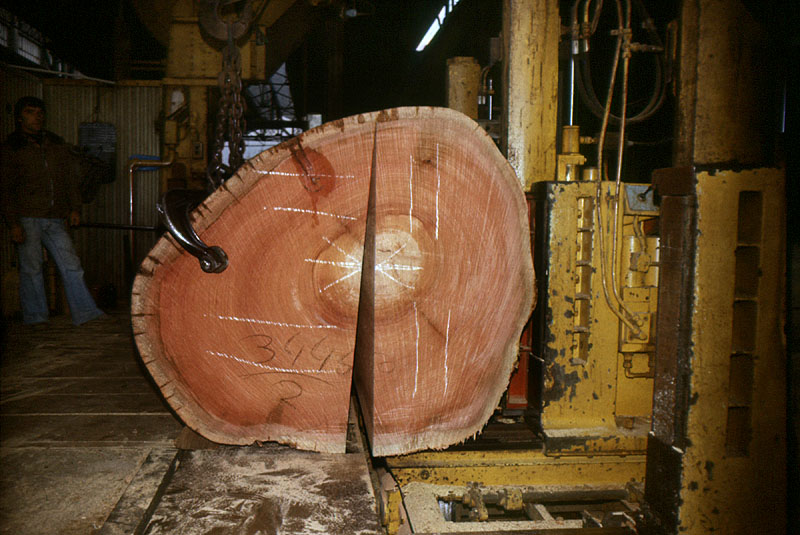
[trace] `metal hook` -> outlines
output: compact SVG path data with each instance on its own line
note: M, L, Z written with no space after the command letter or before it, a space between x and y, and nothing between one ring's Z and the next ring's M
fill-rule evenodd
M162 220L170 234L184 249L198 259L202 270L207 273L220 273L228 267L228 258L224 250L217 246L208 246L200 239L193 229L189 220L189 212L206 198L206 192L194 190L170 190L165 193L157 204L157 208Z

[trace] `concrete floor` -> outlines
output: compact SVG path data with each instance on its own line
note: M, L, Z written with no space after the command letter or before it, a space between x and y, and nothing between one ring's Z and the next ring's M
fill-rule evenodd
M0 534L116 535L125 533L164 534L313 533L380 533L364 452L330 457L276 446L240 448L226 447L198 451L178 450L174 444L183 427L166 406L141 365L132 341L128 312L124 309L107 320L74 327L67 316L56 316L44 327L34 329L13 321L5 323L0 370Z
M56 316L46 326L31 328L14 321L7 322L0 369L0 534L91 534L100 528L151 452L174 450L174 439L183 427L163 403L143 372L133 348L127 313L116 313L109 320L91 322L79 327L73 326L67 316Z

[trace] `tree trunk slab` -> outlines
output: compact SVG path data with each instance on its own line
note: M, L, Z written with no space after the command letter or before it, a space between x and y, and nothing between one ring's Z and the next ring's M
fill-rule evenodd
M527 210L520 183L489 137L472 120L452 110L437 108L401 108L356 116L325 124L252 159L192 213L194 228L205 243L222 247L229 257L229 267L220 274L208 274L167 235L159 241L144 262L134 284L132 306L135 337L144 362L169 403L189 427L212 441L229 444L275 441L322 452L345 451L349 396L354 383L374 455L395 455L427 448L442 448L474 435L485 424L503 394L516 359L519 336L532 308L534 289Z

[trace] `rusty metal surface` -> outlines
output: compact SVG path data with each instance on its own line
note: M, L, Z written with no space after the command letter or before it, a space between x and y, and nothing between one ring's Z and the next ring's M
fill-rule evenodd
M786 408L785 387L786 352L784 332L785 208L783 169L763 168L737 172L698 173L698 217L694 296L692 315L691 395L687 423L687 445L683 463L684 476L681 494L680 526L691 532L746 533L750 532L781 533L786 530ZM750 273L751 289L742 284L742 275L747 271L741 260L741 251L755 247L759 253ZM743 378L740 363L743 359L751 362L750 372ZM758 507L752 507L754 496L758 496Z
M526 190L536 181L554 180L556 171L556 153L558 82L558 43L561 28L557 3L546 0L529 0L519 1L503 0L503 35L506 54L504 62L503 85L505 93L502 100L506 103L502 119L506 135L504 146L509 162Z
M622 527L596 528L569 528L557 527L555 528L531 529L515 530L511 532L515 535L635 535L635 531L630 528ZM507 535L508 531L501 532L488 530L486 531L479 531L463 531L457 532L461 535ZM426 532L418 535L441 535L436 533Z
M480 482L486 485L583 485L587 484L606 485L622 485L631 481L643 481L645 469L645 455L616 456L612 455L592 455L551 457L538 450L446 451L430 452L387 458L387 464L392 474L400 485L415 481L426 483L458 485L465 485L471 482Z
M46 81L43 92L45 102L48 108L47 128L62 136L69 143L78 143L78 124L94 120L114 124L117 129L117 160L115 164L115 182L100 187L97 197L91 204L84 205L82 217L84 222L128 224L129 200L129 187L125 179L128 175L128 158L133 154L160 155L158 133L154 125L161 111L161 87L158 82L136 83L121 83L111 87L91 83L54 80ZM125 233L118 230L94 228L81 228L76 231L73 237L86 274L86 280L90 287L112 284L116 287L118 295L125 293L127 286L125 265L123 258ZM136 211L133 224L153 226L157 224L156 202L159 194L159 172L150 171L137 173L135 179ZM143 257L158 237L156 232L138 232L134 262Z
M660 235L661 239L661 277L659 285L659 309L657 317L656 366L654 384L652 433L648 438L646 488L646 498L655 523L668 531L677 529L680 498L682 449L686 442L686 417L689 399L688 380L691 347L689 341L691 330L687 319L691 312L696 222L696 200L694 192L695 178L691 168L663 169L654 173L653 181L661 201Z
M752 16L746 2L739 0L706 0L697 2L682 2L678 107L674 162L679 165L704 164L727 162L768 165L772 157L774 123L777 124L778 110L774 103L780 100L776 93L780 85L773 82L781 77L777 69L782 54L772 40L771 29L761 25Z
M666 248L662 253L664 291L672 293L659 323L659 347L654 429L649 443L646 497L654 533L786 533L786 426L784 313L785 211L783 169L759 169L694 173L685 179L696 186L696 203L692 196L662 196L662 213L673 223L663 228Z
M658 213L653 205L632 206L625 194L628 188L644 192L646 187L629 184L620 192L620 207L617 214L610 199L614 193L614 184L609 182L538 182L533 187L536 214L535 253L536 269L544 275L538 281L539 302L533 316L533 361L542 385L532 385L531 390L540 397L531 403L541 410L541 424L548 454L620 454L644 452L652 394L651 366L654 336L651 319L657 307L658 236L644 234L645 225L652 226ZM632 316L640 322L642 335L638 337L623 326L605 296L606 284L609 294L618 292ZM598 187L602 201L597 207Z
M639 508L629 500L628 492L621 487L587 485L578 487L554 486L485 486L473 483L466 486L429 484L414 482L402 486L402 492L410 526L416 534L449 533L513 534L614 533L633 533L634 518Z
M246 533L360 535L380 534L380 529L364 454L326 455L296 451L286 447L267 445L263 448L255 447L242 448L224 447L219 449L188 452L180 464L144 532L148 535L165 534L173 535Z
M235 3L231 0L204 0L200 5L198 16L198 21L202 29L213 38L223 43L229 40L237 40L246 34L249 30L254 16L252 0L246 0L240 3L241 7L235 16L223 18L221 13L225 8Z
M616 380L616 350L618 343L618 321L604 303L594 307L580 307L580 303L599 298L600 287L596 282L597 276L577 264L593 247L593 230L582 232L580 220L586 219L590 228L593 217L583 218L584 214L593 208L582 208L582 202L593 201L598 185L594 183L574 182L543 182L534 184L538 212L534 256L543 275L539 278L539 301L533 317L539 329L534 332L534 352L543 362L541 411L541 424L546 433L568 429L571 435L583 434L581 430L591 430L591 435L608 434L615 428L614 411ZM590 319L578 313L587 309L592 313ZM585 274L580 289L577 282ZM585 293L579 301L577 293ZM595 263L600 255L595 253Z
M653 436L667 445L681 448L685 446L685 414L688 407L688 371L690 324L685 320L691 312L693 276L696 199L694 195L694 175L689 167L671 170L661 170L654 175L654 183L661 200L660 234L661 238L661 276L659 288L659 311L657 316L656 367L653 403Z

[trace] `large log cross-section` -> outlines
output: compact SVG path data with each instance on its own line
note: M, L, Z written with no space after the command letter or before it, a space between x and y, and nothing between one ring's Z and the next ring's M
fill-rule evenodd
M132 309L134 333L142 359L170 405L188 426L212 441L230 444L276 441L323 452L344 452L351 386L355 384L373 455L395 455L427 448L444 448L477 433L489 418L506 387L515 361L520 333L532 307L534 283L525 200L518 179L489 137L468 117L444 108L398 108L330 122L253 158L193 212L193 225L203 241L223 247L231 263L221 274L202 273L194 257L182 251L169 235L161 239L144 261L133 287Z

